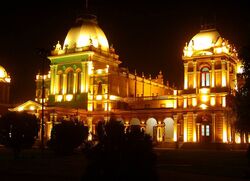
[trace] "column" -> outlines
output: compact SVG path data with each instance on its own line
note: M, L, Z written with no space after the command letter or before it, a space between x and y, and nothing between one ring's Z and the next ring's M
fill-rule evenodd
M197 114L193 113L193 142L197 142L196 128L196 122Z
M78 73L74 72L73 77L73 93L74 95L77 91L77 74Z
M67 90L67 74L64 73L63 76L63 94L66 94Z
M187 120L187 114L185 114L183 115L184 123L184 136L183 134L184 138L184 142L187 142L188 138L188 131L187 127L188 129Z
M54 90L55 82L55 70L54 72L55 66L53 65L50 66L51 79L51 83L50 87L51 85L50 90L50 94L55 94L55 88Z
M216 136L216 132L215 121L215 115L217 114L213 113L212 114L212 131L213 129L212 136L212 142L216 142L216 138L215 140Z
M193 88L195 89L197 86L197 70L196 72L197 68L197 63L195 62L193 62Z
M86 92L88 92L88 90L86 90L86 74L88 73L86 67L86 63L82 63L82 70L80 74L81 78L81 93Z
M177 115L173 115L174 123L174 141L176 142L178 138L177 137Z
M227 87L230 87L229 82L230 84L229 80L229 76L230 70L229 72L230 62L228 61L226 62L227 64L226 77Z
M211 68L211 87L215 87L215 74L214 65L215 61L213 60L211 60L212 67Z
M221 79L222 87L226 87L226 80L225 67L225 62L226 64L225 60L222 60L221 63L221 71L222 75L221 73L222 77L222 81Z
M58 90L59 82L59 75L57 74L56 73L55 77L54 90L55 94L59 94L59 88Z
M184 63L184 89L188 89L188 63Z

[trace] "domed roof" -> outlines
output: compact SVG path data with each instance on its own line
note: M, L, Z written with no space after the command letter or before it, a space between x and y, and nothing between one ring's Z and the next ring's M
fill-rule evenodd
M220 35L216 29L208 29L206 30L202 30L191 39L188 45L190 48L192 45L193 49L194 50L205 50L211 48L211 47L220 45L222 43L222 39Z
M74 48L78 48L86 46L92 45L97 48L99 47L103 50L108 51L109 47L109 45L106 37L104 33L100 27L99 27L95 16L91 15L86 16L86 17L78 19L75 26L74 26L69 30L64 42L63 48L64 50L67 46L68 49Z
M6 78L8 76L6 71L0 64L0 79Z

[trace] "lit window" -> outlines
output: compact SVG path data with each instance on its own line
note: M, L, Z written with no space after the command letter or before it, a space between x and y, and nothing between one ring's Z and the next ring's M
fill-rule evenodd
M210 86L210 76L209 69L206 67L205 67L201 69L201 87L206 87Z
M72 94L73 92L73 77L74 79L73 75L73 71L69 71L67 75L67 92L68 94Z
M210 136L210 130L209 125L206 125L206 136Z
M205 129L203 124L201 127L202 136L206 135L205 134L205 130L203 129Z

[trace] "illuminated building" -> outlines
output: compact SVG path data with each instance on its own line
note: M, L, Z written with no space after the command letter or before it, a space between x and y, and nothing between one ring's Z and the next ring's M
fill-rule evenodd
M119 66L121 62L113 47L109 45L108 41L104 33L98 25L95 16L89 15L77 20L75 26L70 29L62 46L59 41L48 58L51 62L50 71L47 75L37 75L36 80L37 89L36 92L36 101L41 103L42 78L45 83L45 103L46 101L45 120L46 136L49 137L53 123L60 120L61 118L68 119L74 118L84 122L89 126L90 134L90 140L95 131L95 127L99 121L103 120L107 121L112 115L123 122L126 130L131 126L136 125L141 127L147 133L151 135L154 141L163 142L221 142L226 143L239 141L238 135L235 131L233 125L234 120L230 110L227 104L226 96L237 89L237 74L241 72L241 62L239 61L235 47L222 37L216 29L203 29L192 38L186 45L183 50L184 78L184 90L175 90L168 85L164 83L162 72L155 78L143 74L130 73L128 69Z
M0 67L0 114L6 111L8 106L9 106L10 87L11 78L10 77L6 71L1 65Z

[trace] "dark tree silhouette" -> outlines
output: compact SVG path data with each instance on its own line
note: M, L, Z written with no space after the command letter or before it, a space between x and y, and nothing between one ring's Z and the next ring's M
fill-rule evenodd
M244 134L246 137L247 142L248 140L248 135L250 132L250 83L250 40L249 43L240 50L240 52L239 56L242 60L243 66L243 72L242 77L244 81L244 85L241 87L239 87L237 92L236 93L233 103L233 107L236 114L236 127L237 131L241 133L241 137Z
M152 141L149 135L148 135L143 132L138 128L133 128L127 133L124 132L124 127L122 123L118 121L114 118L111 118L108 123L100 122L97 127L98 137L99 143L88 150L90 151L86 152L86 157L88 161L88 165L85 173L83 176L82 180L115 180L119 181L140 180L158 180L155 168L156 159L156 155L153 151Z
M2 144L13 149L16 158L17 157L18 157L20 153L21 149L27 148L31 148L35 141L38 135L39 125L39 119L38 119L33 115L24 112L20 113L16 112L10 112L3 115L0 119L0 140L1 144Z
M64 155L73 153L74 149L81 145L83 142L87 140L88 134L88 129L83 123L76 121L70 121L64 120L60 123L55 125L54 126L51 133L51 138L48 142L48 144L49 148L53 149L56 153Z

